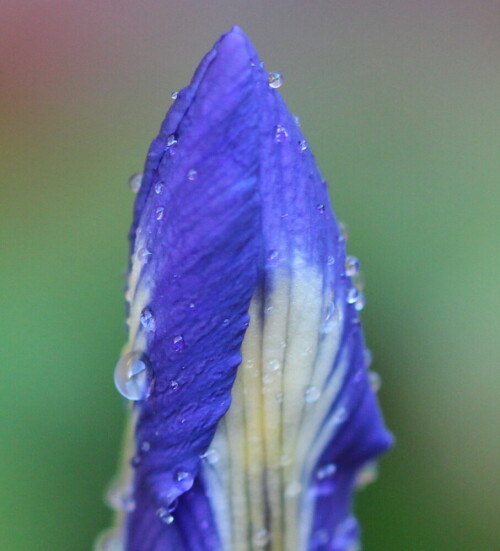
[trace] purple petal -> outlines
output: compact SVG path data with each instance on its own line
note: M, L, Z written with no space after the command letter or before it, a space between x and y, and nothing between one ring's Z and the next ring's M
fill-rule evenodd
M257 125L257 106L253 92L254 84L245 41L241 34L233 32L223 37L206 57L188 88L180 93L148 155L143 183L137 200L132 250L133 259L129 292L131 296L131 349L143 351L150 387L147 397L138 403L139 414L136 429L135 483L135 511L128 517L127 550L153 549L153 536L141 537L146 532L157 535L160 546L178 530L187 549L216 549L208 541L188 530L181 530L183 511L193 500L192 495L179 505L178 520L174 527L162 523L162 512L191 488L196 478L201 455L212 440L217 423L229 406L231 389L241 357L240 347L248 321L248 306L255 288L257 271L257 244L260 224L256 193L258 177L258 132L246 132Z

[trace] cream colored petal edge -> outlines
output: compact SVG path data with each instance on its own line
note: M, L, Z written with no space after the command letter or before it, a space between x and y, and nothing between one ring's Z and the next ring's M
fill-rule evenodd
M262 301L255 297L250 308L251 321L242 346L243 359L233 389L231 407L219 425L212 446L220 460L204 464L202 472L215 513L224 551L261 551L264 547L269 551L304 551L311 529L313 503L307 497L306 489L325 445L335 432L335 420L327 419L331 407L342 386L348 363L340 354L333 376L332 368L339 349L344 312L341 305L335 305L331 291L324 292L323 275L297 258L290 272L277 272L273 278L273 291Z

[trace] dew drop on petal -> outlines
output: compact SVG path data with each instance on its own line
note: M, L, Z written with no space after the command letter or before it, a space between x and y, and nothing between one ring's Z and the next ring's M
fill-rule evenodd
M360 489L364 489L367 485L375 481L378 475L378 468L376 462L370 462L363 466L358 472L355 480L356 488Z
M149 258L152 253L146 248L142 247L137 252L137 258L140 262L145 263L149 260Z
M156 194L161 194L164 188L164 184L160 182L159 182L155 184L154 189Z
M150 332L154 332L156 329L156 322L152 312L150 308L146 307L141 311L140 318L140 322L142 326L146 331Z
M346 275L350 276L354 276L359 273L360 269L360 264L359 259L353 256L347 256L345 261L345 265Z
M361 311L365 307L366 301L365 295L361 292L359 292L357 299L354 304L354 306L357 311Z
M299 143L299 148L301 152L305 152L308 148L308 142L305 140L300 140Z
M173 91L170 96L172 98L170 99L176 100L178 96L179 92L177 91Z
M285 491L285 495L288 497L295 497L301 493L302 489L302 485L297 481L292 481L286 486Z
M336 465L333 463L328 463L319 468L316 473L316 478L319 480L324 480L328 478L330 478L336 473L337 469Z
M139 189L140 190L143 178L143 173L134 173L129 179L128 183L130 190L134 193L138 193Z
M318 204L316 208L321 213L319 214L324 214L326 210L326 208L324 204Z
M281 367L281 362L277 359L272 359L268 361L266 366L269 371L274 372L278 371Z
M273 250L270 250L267 257L268 261L272 261L276 260L279 256L279 252L277 250L271 249Z
M377 372L373 371L369 371L368 378L369 376L369 382L371 387L374 392L378 392L380 389L382 384L382 380L380 376Z
M160 221L163 219L164 213L164 207L158 207L155 212L156 216L156 220Z
M140 359L142 354L140 352L132 351L122 356L115 367L114 376L114 382L117 389L125 398L136 401L144 398L146 391L147 375L146 368L146 364Z
M171 346L173 350L177 352L181 352L185 348L185 344L184 339L182 335L177 335L172 338L172 342Z
M120 532L118 529L113 527L106 530L99 535L94 545L94 551L124 551L124 547Z
M360 293L358 289L354 287L353 287L349 289L347 296L347 302L350 304L355 304L359 297Z
M167 525L169 525L173 523L174 522L174 518L171 514L166 507L161 507L156 511L156 515L161 522Z
M188 180L193 181L197 179L198 174L196 170L194 169L190 169L187 174L187 176Z
M174 133L167 135L167 147L171 147L177 144L177 135Z
M182 491L186 491L190 489L194 483L194 479L191 473L187 471L179 470L175 475L175 479Z
M280 124L278 124L275 129L274 137L274 141L277 143L281 143L285 142L288 138L288 133L285 127Z
M310 385L308 386L307 386L304 392L304 398L306 403L310 404L314 403L318 401L321 395L321 392L316 386Z
M146 441L143 441L140 447L141 451L143 452L147 452L151 449L151 445L150 442L145 440Z
M270 536L267 530L263 529L256 532L253 537L253 545L258 548L262 548L266 546L270 543Z
M284 79L281 73L277 72L269 72L268 74L268 78L269 86L274 89L280 88L282 85L284 81Z
M220 459L219 454L215 448L209 448L205 453L201 455L201 459L205 462L211 465L212 465L216 464L219 460Z

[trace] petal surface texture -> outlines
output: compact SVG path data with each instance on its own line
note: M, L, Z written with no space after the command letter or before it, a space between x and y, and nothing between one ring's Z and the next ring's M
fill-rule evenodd
M190 85L180 92L150 149L134 212L128 296L130 334L120 369L127 371L123 393L133 399L132 434L118 485L124 501L113 533L115 549L135 551L354 551L358 544L358 527L351 508L356 482L373 459L392 444L384 425L370 377L359 313L365 302L357 281L357 260L346 256L344 236L329 205L328 190L302 132L267 75L252 44L238 27L223 36L203 60Z

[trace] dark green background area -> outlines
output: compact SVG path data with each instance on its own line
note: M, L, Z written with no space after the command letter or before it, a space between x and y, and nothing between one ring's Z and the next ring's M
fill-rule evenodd
M337 215L349 225L349 252L361 258L367 282L368 305L363 315L369 345L384 382L379 396L398 445L382 460L379 480L359 496L357 510L364 528L365 551L464 551L500 548L498 525L500 448L498 436L499 298L500 263L499 258L499 39L500 7L497 1L476 0L244 1L31 1L6 0L0 8L0 66L1 288L0 455L0 549L8 551L82 551L90 549L95 534L107 525L111 516L102 502L102 490L115 469L125 407L112 384L112 371L124 339L123 273L127 263L127 234L133 198L126 185L129 174L141 169L146 150L170 102L170 92L185 85L202 55L221 33L237 22L251 36L268 67L286 75L282 94L298 116L327 181Z

